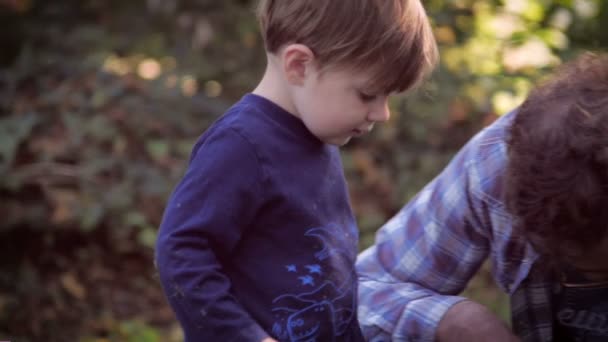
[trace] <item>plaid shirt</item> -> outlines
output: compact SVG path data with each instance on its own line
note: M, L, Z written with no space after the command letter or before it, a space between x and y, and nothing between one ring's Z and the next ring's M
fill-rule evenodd
M436 328L443 315L451 306L466 298L458 296L488 256L491 260L494 280L502 290L510 295L513 331L525 341L552 341L552 325L551 298L554 281L550 275L540 269L540 258L521 236L516 236L512 227L513 218L508 214L502 201L504 172L507 160L505 136L515 113L509 113L475 136L455 157L439 176L430 183L408 204L378 231L375 245L360 254L357 264L360 279L359 292L359 319L366 338L370 341L434 341Z

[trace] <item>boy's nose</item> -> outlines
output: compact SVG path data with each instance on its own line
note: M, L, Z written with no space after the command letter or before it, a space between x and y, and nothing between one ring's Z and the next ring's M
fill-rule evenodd
M370 113L369 117L369 121L378 122L383 122L387 121L390 117L390 110L388 105L388 101L389 100L385 99L381 101L374 106L374 107Z

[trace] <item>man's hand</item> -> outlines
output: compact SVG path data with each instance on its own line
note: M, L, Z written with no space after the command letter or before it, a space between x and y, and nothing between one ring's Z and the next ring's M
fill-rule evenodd
M274 339L270 337L268 337L264 339L263 338L262 342L279 342Z
M488 341L501 342L518 342L521 340L513 334L503 321L502 321L485 307L472 301L466 300L456 304L448 310L440 322L436 333L438 342L456 342L460 341L477 342L484 342Z

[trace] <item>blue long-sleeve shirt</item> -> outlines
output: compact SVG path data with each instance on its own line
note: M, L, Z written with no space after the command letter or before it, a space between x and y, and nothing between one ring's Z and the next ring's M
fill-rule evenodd
M542 260L525 239L513 230L513 217L507 213L503 200L504 173L507 163L507 132L516 113L512 112L501 118L474 137L454 158L448 166L395 216L378 231L375 244L360 255L357 264L360 279L359 288L359 318L364 335L368 341L434 341L438 324L448 309L465 298L458 295L464 288L486 258L490 257L495 281L500 288L511 296L512 328L524 341L552 341L552 294L555 283L552 275L541 267Z
M356 315L357 280L354 269L357 247L358 232L350 206L338 148L323 143L310 133L299 119L262 97L248 94L207 130L194 146L189 166L183 178L174 191L166 207L157 242L156 261L163 289L184 330L187 341L259 341L268 336L283 341L362 341Z

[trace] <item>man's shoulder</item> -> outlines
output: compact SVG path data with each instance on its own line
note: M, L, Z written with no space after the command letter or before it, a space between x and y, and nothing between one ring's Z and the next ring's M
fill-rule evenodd
M491 124L485 127L469 140L459 153L462 159L461 163L470 171L479 171L482 178L490 177L496 174L501 174L508 162L507 143L510 125L516 112L514 111L500 117Z
M502 116L486 127L474 136L466 145L461 152L463 160L462 162L473 185L471 190L486 201L502 207L502 202L505 171L507 167L508 162L507 139L508 141L509 128L517 111L513 111Z

